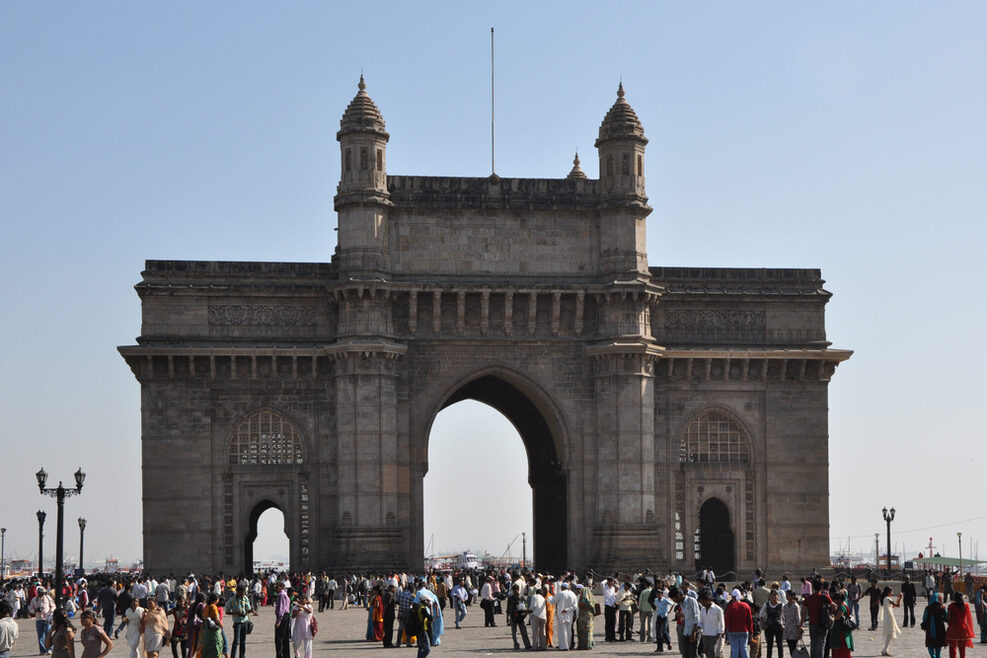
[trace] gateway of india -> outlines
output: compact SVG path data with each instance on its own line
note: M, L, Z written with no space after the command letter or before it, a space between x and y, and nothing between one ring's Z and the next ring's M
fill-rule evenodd
M423 569L423 480L428 472L430 427L441 409L468 398L492 406L513 422L525 445L533 502L534 566L541 571L627 569L777 570L829 564L828 385L837 366L852 353L829 348L824 322L827 293L819 269L649 267L646 249L648 206L644 172L647 137L622 88L598 129L599 179L588 179L576 161L565 178L445 177L388 174L386 126L362 79L339 124L341 179L337 185L338 244L329 263L148 261L136 287L143 309L138 344L118 349L141 385L144 559L151 572L249 572L259 515L273 506L284 514L292 570ZM496 483L479 456L462 467Z

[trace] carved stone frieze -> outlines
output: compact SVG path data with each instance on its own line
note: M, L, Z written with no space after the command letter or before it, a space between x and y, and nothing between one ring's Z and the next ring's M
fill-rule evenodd
M664 314L664 327L669 330L737 330L741 331L764 330L766 326L764 311L754 310L667 310Z
M208 316L209 325L230 326L270 326L315 325L318 311L316 306L255 306L233 305L218 305L209 307Z

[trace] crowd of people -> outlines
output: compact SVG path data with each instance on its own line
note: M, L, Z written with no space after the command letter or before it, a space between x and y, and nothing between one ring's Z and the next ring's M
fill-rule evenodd
M602 622L604 642L653 642L655 654L676 650L685 658L737 658L797 656L808 640L808 658L850 658L860 623L860 601L867 602L870 613L869 631L881 630L884 656L891 656L892 645L905 628L916 626L917 586L906 575L897 592L873 578L862 584L854 577L827 582L815 573L793 584L787 575L769 584L758 570L748 580L730 587L705 568L690 581L679 574L559 574L494 569L412 575L401 573L349 575L338 579L325 574L267 574L241 578L173 576L157 580L147 575L121 578L106 574L64 582L58 606L49 580L34 579L5 582L0 598L0 658L5 658L18 634L14 617L34 618L39 654L75 658L76 639L82 650L81 658L104 658L122 634L131 658L157 658L169 649L173 658L245 658L246 639L263 607L273 607L275 658L310 658L318 628L317 613L354 606L366 610L366 640L385 647L416 646L421 658L442 642L447 606L455 629L462 629L470 608L481 608L484 627L509 626L514 649L593 649L595 624ZM920 581L927 603L920 621L930 658L940 658L942 647L949 647L950 658L963 657L975 638L973 615L963 593L953 592L927 572ZM975 589L972 598L982 644L987 644L987 584ZM76 616L82 628L78 633L71 620ZM899 625L894 610L904 612Z

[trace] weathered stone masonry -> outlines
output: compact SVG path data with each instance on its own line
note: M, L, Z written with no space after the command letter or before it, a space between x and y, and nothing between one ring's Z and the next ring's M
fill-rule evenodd
M828 548L827 387L835 369L851 352L831 349L823 328L827 293L818 270L649 268L645 248L647 205L643 167L647 138L622 89L599 129L600 180L590 180L576 164L564 179L456 178L387 175L385 123L362 82L340 123L341 179L337 189L338 245L330 263L276 263L148 261L138 288L144 320L137 345L119 348L141 385L145 564L154 571L241 571L249 569L257 516L272 505L284 512L293 568L420 568L423 544L422 481L428 469L428 435L435 416L444 406L472 397L501 410L516 425L528 449L535 518L535 562L541 569L607 567L778 569L826 562Z

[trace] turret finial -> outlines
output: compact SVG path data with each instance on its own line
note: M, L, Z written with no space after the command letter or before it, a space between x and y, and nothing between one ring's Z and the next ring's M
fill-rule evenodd
M365 91L366 87L366 86L363 74L361 73L360 79L358 85L358 89L361 91Z
M618 98L624 98L625 94L622 83L622 80L619 84L617 94Z
M573 163L573 167L569 174L568 173L567 179L586 179L587 177L585 173L581 170L579 157L578 156L578 151L577 151L574 158Z
M573 163L576 167L580 165L579 155L578 157L578 151L576 151Z

